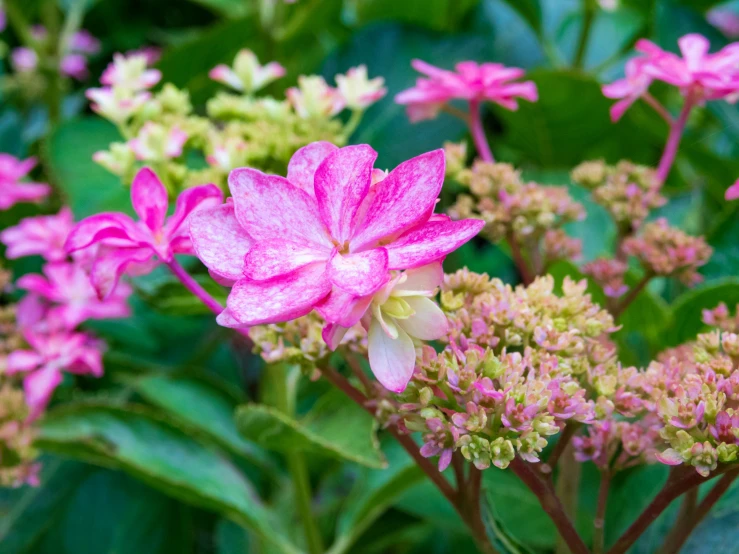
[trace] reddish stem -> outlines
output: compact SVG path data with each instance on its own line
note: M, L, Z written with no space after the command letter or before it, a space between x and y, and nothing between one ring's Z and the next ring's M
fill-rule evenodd
M486 162L494 163L495 161L486 137L482 123L480 106L480 102L472 99L469 103L469 122L470 130L476 148L481 159Z
M604 551L605 529L605 521L610 482L610 474L607 469L601 471L601 476L596 511L594 519L593 544L593 554L602 554Z
M647 273L629 292L624 298L612 311L612 315L615 321L638 296L643 290L654 276L653 274Z
M546 474L551 475L556 467L559 459L568 445L571 439L579 428L579 424L570 422L566 425L560 436L558 441L554 447L546 462L540 465L539 470L542 474Z
M560 535L573 554L589 554L589 550L579 535L566 513L561 503L549 483L543 480L526 463L516 456L509 466L537 497L542 507L557 528Z
M675 120L665 107L649 93L642 94L642 99L656 111L663 119L666 123L670 126L674 125Z
M526 260L523 255L519 244L512 233L508 233L507 240L511 249L511 255L520 275L523 284L527 286L533 282L534 276Z
M694 104L693 99L688 96L676 121L671 124L667 142L657 169L657 178L660 183L664 183L673 165L687 120Z

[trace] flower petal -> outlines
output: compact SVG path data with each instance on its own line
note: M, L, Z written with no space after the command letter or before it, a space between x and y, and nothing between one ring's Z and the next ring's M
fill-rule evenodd
M440 259L458 248L480 232L485 224L483 220L468 219L460 221L431 221L405 234L386 246L388 252L390 269L404 269L418 267Z
M318 167L325 158L333 152L340 148L326 141L318 141L309 144L297 150L290 160L287 169L287 179L294 185L306 191L312 196L314 196L314 175Z
M728 201L736 200L739 199L739 178L735 183L726 190L725 195L725 199Z
M435 340L440 338L446 334L448 330L448 321L446 316L439 306L435 302L428 298L417 296L405 297L405 300L415 312L415 313L406 319L397 319L396 321L399 326L411 336L423 340Z
M102 299L107 298L115 289L121 277L124 273L129 265L133 263L146 263L152 258L153 252L147 248L115 248L98 256L92 266L90 272L90 280L98 296Z
M334 285L355 296L364 296L372 294L378 290L389 280L387 251L383 248L377 248L363 252L343 255L336 253L332 256L328 266L328 274L331 281Z
M339 345L350 327L345 327L335 324L329 323L322 329L322 337L324 341L328 346L330 350L334 351Z
M258 242L249 250L244 259L244 275L250 279L260 281L266 280L288 274L303 266L315 262L328 262L330 254L325 250L316 249L312 244L299 244L279 239Z
M249 236L257 241L281 238L298 243L310 242L329 249L334 247L320 218L315 199L303 190L293 185L283 177L268 175L254 169L242 168L231 172L228 181L234 201L236 218Z
M207 208L193 213L189 220L190 234L197 257L214 273L224 278L235 281L243 278L244 257L254 242L239 224L234 213L234 207L231 202L214 208Z
M29 420L34 420L42 413L48 404L55 389L61 383L62 379L61 372L53 368L45 368L38 371L33 372L24 379L24 387L26 402L30 409Z
M288 275L268 281L251 281L244 279L236 282L227 300L228 311L235 321L244 326L283 322L298 318L310 312L316 304L330 292L331 284L327 277L324 264L318 263L303 267Z
M71 231L65 243L65 250L69 253L76 251L106 239L130 240L133 246L143 242L147 239L142 232L137 228L135 222L128 216L122 213L106 212L91 216L77 223Z
M149 167L144 167L135 175L131 187L131 200L134 209L142 221L146 224L148 228L154 232L158 231L162 228L166 215L168 207L168 197L166 189L156 174Z
M362 297L358 297L343 290L337 287L333 287L331 293L320 303L314 308L326 321L346 327L350 327L356 324L360 320L367 310L372 301L373 296L369 295Z
M380 323L373 317L368 336L368 350L370 366L376 378L386 389L399 394L405 389L413 374L416 356L414 345L411 339L402 329L398 329L399 334L397 339L390 338L384 331Z
M405 279L393 287L392 296L409 296L422 294L431 295L442 284L444 277L443 268L441 262L436 262L417 268L405 271Z
M383 180L375 186L376 193L368 209L364 221L360 222L352 241L352 246L355 250L376 244L380 240L404 231L428 218L435 204L444 179L444 171L445 163L443 150L436 150L418 156L399 165Z
M174 213L167 221L165 231L170 237L176 233L188 216L196 210L217 206L223 204L223 194L220 188L213 184L207 184L186 189L178 196Z
M354 216L367 193L371 182L372 170L377 154L369 145L345 146L326 157L316 170L314 178L315 188L315 195L322 220L331 233L332 238L341 244L350 238Z
M12 374L16 373L29 371L36 368L43 362L43 357L36 352L31 350L16 350L7 355L6 361L6 370L8 374Z

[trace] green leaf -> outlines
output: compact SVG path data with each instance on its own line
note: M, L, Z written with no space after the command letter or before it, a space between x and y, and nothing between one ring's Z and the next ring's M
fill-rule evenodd
M93 468L84 464L44 457L40 460L43 464L41 474L41 486L34 488L28 487L12 490L0 491L4 500L9 497L11 509L0 520L0 544L4 553L11 554L21 554L29 551L42 539L50 524L65 512L70 498L83 481L89 476Z
M198 377L184 374L150 374L134 380L130 383L142 397L163 409L183 423L206 433L216 440L224 447L248 460L270 474L274 473L275 461L259 447L243 438L238 432L234 419L234 413L238 404L239 397L205 376Z
M739 277L731 277L705 284L685 293L679 297L673 305L673 323L666 338L667 343L674 346L693 339L700 331L706 327L702 320L702 310L715 308L720 302L724 302L732 310L739 301Z
M345 0L342 12L342 20L353 26L360 27L375 21L395 21L417 25L440 31L450 31L457 30L465 16L475 7L479 0L407 0L400 2L393 0Z
M250 12L250 3L246 2L243 0L189 0L192 2L203 6L222 16L233 19L245 16Z
M249 534L246 530L238 526L229 520L220 520L216 526L215 539L217 546L216 554L247 554L255 550L253 543Z
M701 270L707 281L711 281L723 278L728 274L739 275L739 238L739 207L730 205L720 217L708 234L707 238L709 245L713 247L714 251L709 261Z
M108 172L92 160L92 156L95 151L107 149L110 143L122 139L113 125L101 118L91 117L69 121L61 124L49 138L48 149L52 176L78 220L102 211L122 211L131 213L129 193L117 177Z
M365 469L359 475L348 497L339 517L335 542L329 550L329 554L343 554L349 550L365 530L384 513L403 492L423 479L423 473L398 443L393 440L387 440L383 451L390 466L385 470Z
M41 426L38 441L39 447L108 467L125 470L153 487L191 504L220 512L254 531L286 552L295 552L294 548L274 531L269 512L262 504L249 483L227 458L211 447L201 444L191 435L143 407L132 405L121 407L106 405L79 405L69 405L49 413Z
M180 316L212 314L209 308L177 279L171 275L165 275L164 277L146 282L138 282L137 290L150 307L159 313L172 316ZM193 275L194 280L214 298L224 306L228 291L207 275Z
M281 452L301 451L349 460L368 467L385 468L387 464L379 448L375 434L375 421L368 413L345 397L341 392L333 390L321 397L311 411L299 420L291 418L280 411L266 405L256 404L244 405L237 410L236 419L238 429L244 437L269 449Z
M542 32L542 9L539 0L505 0L506 3L513 9L529 24L536 34L540 36Z

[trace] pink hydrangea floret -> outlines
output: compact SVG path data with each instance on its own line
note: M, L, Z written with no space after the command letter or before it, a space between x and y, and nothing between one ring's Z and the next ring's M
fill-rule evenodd
M64 249L64 243L74 224L74 219L70 208L65 206L60 210L58 214L25 218L19 223L0 232L0 240L7 248L5 255L9 260L31 255L40 255L49 261L62 261L66 259L67 255Z

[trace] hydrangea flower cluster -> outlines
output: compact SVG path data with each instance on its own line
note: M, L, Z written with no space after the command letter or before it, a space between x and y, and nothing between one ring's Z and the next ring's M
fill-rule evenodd
M285 101L266 95L257 95L272 82L285 75L285 69L275 61L262 66L250 50L241 50L231 66L220 64L209 73L212 79L227 86L232 92L220 91L206 103L206 118L194 112L187 92L167 83L155 94L148 91L161 77L157 70L147 68L148 58L144 53L118 54L102 79L105 88L87 91L95 110L118 125L125 142L113 142L108 150L97 152L93 159L128 183L142 164L154 165L172 197L183 188L206 182L212 182L225 188L225 180L230 170L247 165L270 171L283 172L292 153L311 142L321 140L343 145L359 123L365 109L385 94L382 78L368 79L366 66L354 67L345 75L336 75L338 88L331 87L320 76L301 76L296 87L289 89ZM208 162L205 168L190 168L185 160L188 153L199 153ZM350 108L354 115L345 125L337 116L344 108Z
M612 317L592 302L584 292L586 284L565 280L561 297L554 294L554 281L550 276L538 278L528 287L520 286L514 289L496 279L462 270L445 277L441 303L450 317L450 330L446 337L449 346L439 354L426 347L407 389L401 397L400 412L408 430L423 431L425 444L421 452L426 456L439 456L440 469L448 465L453 451L458 450L480 470L492 464L505 469L517 454L526 461L537 462L549 436L559 433L568 422L590 423L596 418L596 403L588 397L592 376L604 371L600 367L613 360L613 349L602 341L615 329Z
M30 158L23 160L17 158L9 154L0 153L0 210L6 210L20 202L39 202L47 197L51 191L50 185L41 183L27 182L21 181L35 166L37 162L35 158Z
M638 228L654 208L660 207L666 203L666 198L660 194L660 186L653 169L623 160L612 166L608 165L601 161L588 161L577 166L572 172L572 181L592 191L592 198L607 210L622 233L629 233Z

